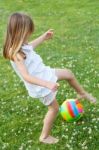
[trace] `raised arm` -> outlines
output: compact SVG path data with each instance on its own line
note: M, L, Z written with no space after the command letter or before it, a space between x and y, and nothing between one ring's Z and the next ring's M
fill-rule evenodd
M29 74L27 69L23 62L23 59L18 53L16 58L16 56L14 57L14 61L20 73L24 80L32 84L38 85L41 86L48 88L53 91L56 91L59 85L58 83L55 83L43 80L33 76Z
M40 44L44 42L44 41L52 38L53 36L53 29L49 29L49 30L34 40L29 43L30 44L34 47L32 48L35 48Z

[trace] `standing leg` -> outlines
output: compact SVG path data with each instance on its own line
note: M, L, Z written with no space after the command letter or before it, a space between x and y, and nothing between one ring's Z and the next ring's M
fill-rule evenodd
M95 103L96 101L96 99L90 94L85 91L79 83L72 72L68 69L56 69L56 75L58 78L58 80L67 80L70 85L74 88L79 95L79 98L85 98L89 100L91 102Z
M48 111L44 119L44 123L42 131L40 138L40 141L44 143L51 144L57 143L58 141L59 140L55 138L51 136L50 137L50 133L53 123L53 122L55 119L58 112L59 108L58 102L55 100L57 99L55 99L52 104L48 106Z

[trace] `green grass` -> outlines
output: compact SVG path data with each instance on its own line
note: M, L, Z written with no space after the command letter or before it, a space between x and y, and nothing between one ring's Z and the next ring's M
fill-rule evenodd
M29 97L22 82L21 82L12 69L8 60L5 60L2 56L2 48L3 44L4 34L6 30L7 19L10 14L16 11L20 11L25 12L31 16L34 20L35 26L35 32L31 39L35 38L50 28L54 29L55 34L53 39L49 41L44 43L36 49L37 51L42 57L46 65L50 65L51 67L66 68L70 68L75 74L80 83L84 86L84 88L90 92L97 97L97 102L99 99L99 34L99 4L98 0L45 0L0 0L0 150L67 150L99 150L99 107L98 103L94 106L90 104L86 101L82 101L84 108L85 112L83 118L78 122L71 123L67 123L58 115L53 127L52 134L60 138L60 142L55 145L46 145L40 144L38 140L42 127L42 121L45 114L47 110L40 102ZM60 82L61 86L58 93L57 98L60 105L67 98L72 98L76 96L74 90L63 81Z

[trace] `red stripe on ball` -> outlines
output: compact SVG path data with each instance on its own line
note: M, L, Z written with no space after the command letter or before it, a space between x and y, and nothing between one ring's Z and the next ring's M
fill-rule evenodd
M72 117L76 117L75 116L73 112L72 107L70 103L70 102L67 101L67 107L69 112Z

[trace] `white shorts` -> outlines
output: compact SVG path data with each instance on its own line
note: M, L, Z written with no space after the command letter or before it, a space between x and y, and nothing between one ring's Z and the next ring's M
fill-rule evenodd
M42 103L47 106L49 106L54 100L56 96L57 92L56 90L56 92L52 92L45 96L46 97L39 98Z

